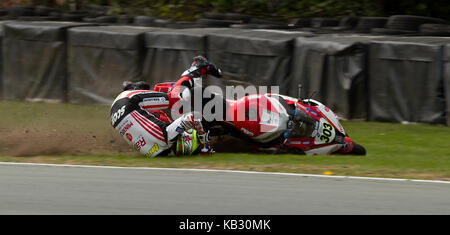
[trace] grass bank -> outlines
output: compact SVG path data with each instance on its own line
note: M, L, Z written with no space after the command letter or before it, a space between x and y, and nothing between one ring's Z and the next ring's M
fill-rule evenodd
M389 123L363 122L343 122L343 126L354 140L366 147L368 153L365 157L335 155L323 156L279 155L235 153L218 153L213 156L177 157L144 158L131 149L111 127L108 121L109 107L100 106L14 102L0 102L0 108L2 115L0 122L0 161L9 162L25 162L71 164L106 165L121 166L195 168L246 170L259 171L322 174L425 179L450 180L450 127L416 124L418 125L405 125Z

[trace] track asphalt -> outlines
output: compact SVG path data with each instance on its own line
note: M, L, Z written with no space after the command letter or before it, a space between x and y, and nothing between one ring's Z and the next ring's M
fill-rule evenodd
M326 214L450 214L450 184L443 183L385 180L374 180L351 178L340 178L274 174L254 174L235 172L122 168L62 166L15 164L0 164L0 214L174 214L178 215L215 214L221 215Z

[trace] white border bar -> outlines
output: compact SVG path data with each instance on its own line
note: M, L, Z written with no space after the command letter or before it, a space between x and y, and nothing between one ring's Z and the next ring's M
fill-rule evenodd
M131 167L109 166L80 165L56 164L30 163L6 162L0 162L0 166L3 165L31 166L61 167L86 168L116 169L122 169L145 170L154 170L177 171L204 172L231 173L251 174L268 175L291 176L310 177L323 178L346 179L370 180L389 181L419 182L422 183L437 183L450 184L450 181L429 180L413 179L391 178L368 177L348 176L325 175L307 174L292 173L272 172L243 171L235 170L227 170L205 169L198 169L176 168L164 168L142 167Z

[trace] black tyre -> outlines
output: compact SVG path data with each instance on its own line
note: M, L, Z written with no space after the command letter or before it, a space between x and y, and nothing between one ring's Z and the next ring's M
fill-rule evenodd
M202 26L207 27L228 27L233 24L237 24L241 22L236 21L224 20L204 19L199 19L195 22Z
M61 18L62 13L57 11L53 11L55 12L52 12L48 15L51 17L56 17Z
M59 10L55 8L52 8L44 6L36 6L35 11L35 15L38 16L51 16L49 15L53 12L58 12Z
M396 15L389 17L389 18L386 24L386 28L400 30L418 31L420 25L429 23L436 24L446 24L445 20L436 18L419 16L405 15Z
M100 23L117 23L117 16L102 16L95 18L95 22Z
M335 26L337 27L325 27L317 28L314 32L314 33L321 34L329 34L340 33L344 33L351 30L349 27L339 26Z
M96 18L84 17L82 20L83 22L92 23L96 23Z
M225 16L225 20L240 21L243 23L249 23L252 17L248 15L241 14L235 13L226 13Z
M294 28L298 28L311 27L311 19L307 18L293 18L295 19L291 19L288 21L288 25Z
M257 25L255 24L233 24L229 26L230 28L245 29L256 29Z
M291 27L290 27L286 24L287 25L269 24L260 24L256 25L256 28L259 29L291 29Z
M59 17L44 16L40 17L36 16L22 16L24 17L20 17L16 18L19 20L28 21L56 21L60 19Z
M166 26L168 27L176 29L184 29L193 28L197 28L201 27L201 25L197 23L193 22L182 21L178 21L178 22L173 23Z
M282 25L274 24L276 25L268 24L233 24L229 26L230 28L249 29L291 29L293 28L287 25Z
M84 4L83 7L86 11L94 13L93 12L104 14L106 14L108 12L108 8L109 7L100 5L92 4Z
M343 16L339 21L339 25L337 26L348 29L352 29L356 27L358 23L359 19L359 17L351 16Z
M356 26L355 29L356 32L365 33L369 33L372 28L384 28L385 25L388 19L387 17L360 17Z
M173 20L163 19L155 19L154 22L154 26L159 27L166 27L174 23L174 21Z
M249 22L251 24L256 24L273 25L284 25L287 24L282 22L276 21L268 20L256 18L252 18Z
M87 16L85 14L73 13L64 13L62 14L61 15L61 19L64 21L70 21L79 22L83 21L83 18Z
M295 31L307 32L314 33L318 32L319 30L318 28L306 27L301 27L299 28L295 28Z
M417 31L402 30L385 28L372 28L370 32L375 35L410 35L417 34Z
M362 146L354 142L354 147L352 151L351 150L350 154L355 155L366 155L366 149Z
M450 36L450 25L438 24L422 24L419 29L421 35L428 36Z
M153 26L153 23L155 19L154 17L146 16L136 16L134 19L134 25L140 26L144 26L148 27L149 26Z
M311 25L313 28L328 27L338 26L339 24L339 20L332 18L325 18L315 17L317 18L312 18Z
M220 20L224 20L226 19L226 15L222 13L215 13L211 12L207 12L203 14L203 18L207 19Z
M34 16L35 14L35 8L30 6L15 6L7 9L8 13L8 16L12 18L15 18L23 16Z
M121 15L117 16L117 23L123 25L132 24L133 22L133 18L127 15Z

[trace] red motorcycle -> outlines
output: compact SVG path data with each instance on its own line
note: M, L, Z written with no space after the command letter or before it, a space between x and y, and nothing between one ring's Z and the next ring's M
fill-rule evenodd
M231 135L243 139L257 146L262 151L268 151L272 153L288 153L314 155L337 154L346 154L365 155L366 151L364 147L351 140L340 123L337 115L327 107L318 101L311 99L299 99L282 95L268 93L266 94L259 94L247 95L238 99L223 99L224 115L223 120L208 122L204 125L212 131L212 135ZM159 83L154 88L155 91L164 92L170 92L174 83Z

